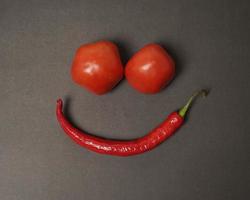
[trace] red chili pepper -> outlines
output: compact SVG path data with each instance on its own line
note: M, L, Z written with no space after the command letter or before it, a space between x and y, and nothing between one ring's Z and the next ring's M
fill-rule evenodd
M70 122L66 119L62 111L63 103L61 99L57 100L57 104L56 113L58 121L65 132L72 139L81 146L98 153L119 156L129 156L139 154L150 150L154 148L160 144L168 138L183 124L184 118L189 108L193 101L197 96L201 95L205 96L208 92L205 90L201 90L192 95L184 107L179 110L179 112L174 112L169 115L165 121L153 130L148 134L140 138L131 140L112 140L99 137L87 134L88 133L83 132L72 126Z

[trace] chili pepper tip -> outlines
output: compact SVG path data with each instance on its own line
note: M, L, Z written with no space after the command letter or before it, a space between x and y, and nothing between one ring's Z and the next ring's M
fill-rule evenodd
M64 103L63 102L62 99L58 99L57 101L57 105L60 106Z

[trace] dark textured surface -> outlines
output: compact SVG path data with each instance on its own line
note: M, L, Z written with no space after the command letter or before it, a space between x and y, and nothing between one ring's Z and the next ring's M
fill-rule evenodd
M209 200L250 199L250 194L250 119L249 115L250 63L250 1L220 1L180 0L100 1L94 0L70 1L10 1L0 0L0 175L0 200L36 199L41 200L72 199L103 200L114 199L118 200L137 199ZM71 82L69 71L74 52L80 44L100 39L110 39L118 44L125 62L140 47L149 42L159 42L166 47L176 60L178 73L171 85L160 94L147 96L138 93L129 87L125 80L112 92L104 96L94 96ZM116 138L131 138L143 135L164 119L167 114L181 106L192 92L201 87L212 88L208 98L197 102L189 116L188 121L176 135L155 150L139 156L124 158L104 156L90 152L76 145L66 136L58 125L55 116L55 102L58 97L62 97L67 103L66 113L78 127L102 136Z

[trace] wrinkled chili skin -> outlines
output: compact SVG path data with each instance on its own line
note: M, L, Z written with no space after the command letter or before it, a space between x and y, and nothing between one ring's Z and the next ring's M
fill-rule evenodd
M131 140L112 140L94 136L90 135L79 130L72 126L70 122L66 119L62 111L63 103L60 98L57 102L56 113L57 119L63 129L68 136L78 144L81 146L98 153L111 155L118 156L129 156L143 153L150 150L154 148L163 142L168 138L175 133L175 132L183 123L184 119L176 112L171 113L166 119L166 120L148 134L140 138Z

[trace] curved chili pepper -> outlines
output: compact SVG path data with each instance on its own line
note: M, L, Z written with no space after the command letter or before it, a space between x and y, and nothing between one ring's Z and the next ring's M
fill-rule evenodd
M88 133L83 132L72 126L70 122L66 119L62 111L63 103L61 99L57 99L57 104L56 113L58 121L65 132L72 139L81 146L98 153L119 156L129 156L139 154L150 150L154 148L160 144L168 138L183 124L184 118L189 108L193 101L197 96L201 95L205 96L208 92L205 90L201 90L192 95L184 107L179 110L179 112L174 112L169 115L166 120L148 134L140 138L131 140L112 140L99 137L87 134Z

